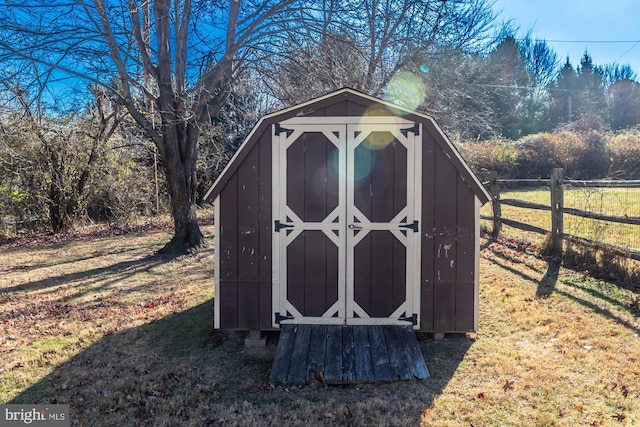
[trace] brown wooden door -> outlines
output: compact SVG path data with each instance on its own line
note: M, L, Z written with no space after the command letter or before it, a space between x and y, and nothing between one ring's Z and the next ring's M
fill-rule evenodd
M419 192L416 151L419 146L419 128L403 119L389 118L373 118L356 121L349 117L292 119L274 126L274 239L274 323L375 324L418 324L419 280Z

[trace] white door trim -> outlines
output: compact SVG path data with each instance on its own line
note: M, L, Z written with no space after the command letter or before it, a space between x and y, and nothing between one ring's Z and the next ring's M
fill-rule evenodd
M288 228L278 231L272 230L272 291L273 327L286 323L348 324L412 324L407 320L398 320L404 313L408 318L415 314L419 316L420 300L420 233L399 228L405 221L410 223L421 218L421 125L400 117L388 116L373 116L369 117L295 117L272 126L272 185L273 191L272 218L287 223ZM391 132L395 138L407 148L407 206L389 223L370 223L354 206L354 149L372 132ZM389 230L406 248L406 299L389 318L372 318L354 301L354 248L366 233L356 233L356 229L348 229L348 220L354 217L366 225L367 230ZM309 132L321 132L339 149L338 162L339 182L347 185L339 185L338 207L321 222L305 223L286 205L287 161L287 149L303 134ZM321 230L338 248L338 300L321 317L305 317L287 301L287 245L304 230ZM293 319L276 318L276 313ZM415 328L419 325L419 318Z

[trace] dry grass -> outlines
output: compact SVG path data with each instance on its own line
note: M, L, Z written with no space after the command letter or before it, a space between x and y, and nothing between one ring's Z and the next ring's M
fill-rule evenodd
M562 268L554 268L511 243L483 241L480 328L473 336L452 336L438 342L426 337L420 341L432 378L422 381L323 388L321 384L287 388L268 386L267 380L274 349L272 335L265 351L249 352L242 347L243 334L212 331L212 250L193 257L166 260L153 255L169 237L168 231L155 229L143 232L1 249L0 258L0 403L70 403L73 425L120 426L284 426L334 425L371 426L519 426L640 425L640 322L638 310L631 305L637 294ZM210 236L213 227L202 227Z
M640 216L640 188L588 188L566 187L564 191L564 207L605 214L631 217ZM640 249L640 226L591 219L565 214L564 219L564 232L570 234L592 240L633 249ZM503 205L501 208L503 217L539 227L547 230L551 230L551 213L547 211L535 210ZM550 190L546 189L524 189L505 191L500 195L502 199L518 199L550 206ZM502 228L507 235L518 238L526 233L526 239L539 243L544 240L544 236L534 235L506 226ZM482 208L482 215L492 216L492 208L490 202ZM485 221L485 225L490 226L489 221Z

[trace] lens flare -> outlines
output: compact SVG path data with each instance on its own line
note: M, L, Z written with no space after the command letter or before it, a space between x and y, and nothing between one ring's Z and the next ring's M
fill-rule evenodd
M410 110L414 110L424 101L426 94L426 87L421 78L410 72L400 72L393 76L386 88L384 99L402 108Z

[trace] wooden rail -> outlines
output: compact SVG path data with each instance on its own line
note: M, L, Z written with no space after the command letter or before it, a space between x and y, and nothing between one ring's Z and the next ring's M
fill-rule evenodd
M589 247L601 249L619 256L627 257L636 260L640 260L640 251L563 233L564 215L569 215L610 222L635 225L640 225L640 216L612 215L564 207L564 185L568 184L575 187L624 188L640 188L640 180L631 180L627 181L613 180L582 181L578 180L563 180L563 169L553 169L550 179L498 179L496 173L491 173L488 182L484 183L492 197L493 216L482 215L481 219L493 221L492 235L498 236L503 224L521 230L550 236L551 251L558 254L562 254L562 246L563 240ZM551 212L551 231L518 221L502 217L502 204L521 208L547 211ZM548 187L551 194L549 205L517 199L500 199L500 187L514 188L523 186L530 187Z

